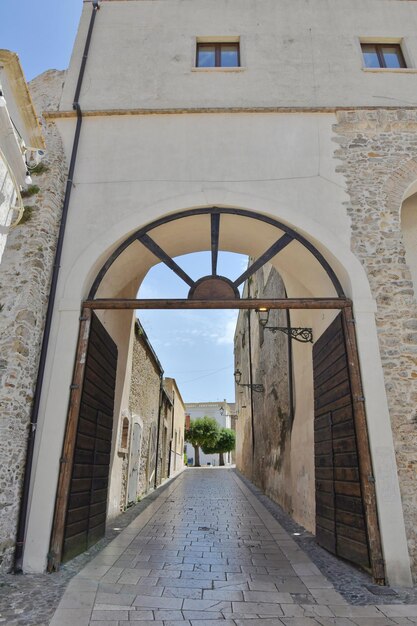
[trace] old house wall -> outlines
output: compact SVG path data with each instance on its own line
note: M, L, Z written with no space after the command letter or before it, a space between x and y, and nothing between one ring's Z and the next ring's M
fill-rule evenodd
M186 408L179 389L174 378L166 378L165 382L171 394L173 402L173 418L171 432L171 449L170 470L171 476L181 471L184 467L184 442L185 414Z
M172 399L166 388L165 381L164 382L164 389L162 397L161 420L160 442L159 451L158 483L160 483L169 476L170 448L170 435L172 424L173 410Z
M40 188L39 193L25 200L27 208L23 219L17 227L9 233L0 266L0 398L1 413L0 428L0 570L7 571L13 562L14 546L25 462L27 439L48 295L62 205L67 167L60 136L54 123L41 120L46 143L47 156L43 162L47 168L44 173L32 176L34 184ZM30 87L37 112L57 108L61 93L65 72L48 71L32 81Z
M300 366L307 351L307 361L312 349L303 343L304 353L296 360L294 353L294 346L282 332L274 333L261 327L256 313L251 312L249 329L249 312L240 312L235 337L235 366L242 371L242 383L250 381L249 331L251 342L252 379L254 384L263 384L264 392L253 392L253 436L252 432L251 403L250 392L247 387L236 386L237 411L238 449L237 467L305 527L312 531L315 523L313 430L312 406L298 407L295 380L295 369ZM280 298L285 297L285 287L281 276L268 264L253 275L249 287L252 297L266 297ZM268 326L288 327L287 311L272 310L269 315ZM252 435L254 439L253 467L252 462Z
M147 493L153 486L153 479L155 470L156 448L160 390L160 377L162 372L156 363L147 346L141 336L137 326L133 346L133 354L131 384L129 403L129 409L132 416L136 415L140 417L143 424L139 473L137 489L137 495L141 496Z

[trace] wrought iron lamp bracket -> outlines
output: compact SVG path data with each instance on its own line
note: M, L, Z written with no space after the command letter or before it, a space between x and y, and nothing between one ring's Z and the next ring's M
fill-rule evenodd
M278 332L282 332L287 335L293 339L302 343L313 343L313 337L312 328L292 327L276 327L264 326L264 329L269 330L274 333Z
M247 387L256 392L264 392L265 390L263 384L245 384L240 382L242 373L239 369L236 369L234 373L235 383L239 386L243 387Z
M263 384L247 384L237 383L238 385L243 387L247 387L256 392L264 392L265 390Z

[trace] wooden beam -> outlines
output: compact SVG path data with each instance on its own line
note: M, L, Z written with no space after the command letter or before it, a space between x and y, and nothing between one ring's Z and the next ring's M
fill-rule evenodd
M109 310L162 309L172 310L179 309L256 309L260 307L265 307L269 309L330 309L339 310L350 305L351 301L344 298L287 298L283 299L250 299L218 300L150 299L104 299L88 300L83 303L83 307L91 309Z
M266 263L270 260L290 243L293 241L294 237L288 233L286 233L278 240L265 252L244 272L234 281L234 285L237 287L241 284L246 280Z
M362 496L365 514L372 572L375 582L379 584L385 584L385 572L378 518L375 487L370 451L363 390L361 378L352 306L347 306L342 311L342 316L351 386L357 447L359 459L359 467Z
M47 568L49 572L58 570L61 560L68 500L73 466L73 460L79 416L79 412L84 378L86 359L91 324L92 310L87 307L83 307L80 324L78 343L73 377L70 394L67 423L60 465L53 526Z
M139 241L147 248L168 267L176 274L187 284L191 287L193 287L195 283L177 263L161 248L156 243L153 239L145 234L138 237L138 241Z
M217 275L218 248L219 244L220 213L211 213L211 248L212 270L212 275Z

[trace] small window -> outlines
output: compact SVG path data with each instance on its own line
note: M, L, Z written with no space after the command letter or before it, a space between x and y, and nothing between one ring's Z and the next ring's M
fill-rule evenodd
M197 53L196 66L204 68L217 67L240 67L239 42L231 43L197 43Z
M365 67L368 68L387 68L392 69L405 68L406 66L405 60L401 48L400 44L385 44L363 43L361 45Z
M127 451L128 447L129 424L129 419L126 417L123 418L121 434L120 447L121 451Z

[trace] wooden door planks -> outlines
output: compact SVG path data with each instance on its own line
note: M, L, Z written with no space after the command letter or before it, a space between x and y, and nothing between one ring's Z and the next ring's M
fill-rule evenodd
M355 426L358 454L360 462L359 467L363 501L365 512L372 573L376 583L385 584L385 571L379 526L376 499L375 484L371 459L362 384L360 370L356 335L352 307L350 306L342 310L341 315L345 337L349 372L352 387L353 397L352 403Z
M95 315L92 320L85 372L74 458L71 488L71 499L68 506L67 517L64 532L63 561L72 558L92 545L104 534L106 515L114 400L117 360L117 347Z
M81 319L79 340L59 480L48 570L58 569L61 560L67 560L85 550L103 536L105 529L111 443L113 422L114 395L117 363L117 347L94 313L89 309L84 309Z
M351 381L342 318L340 313L313 347L313 359L315 402L315 429L316 489L316 535L319 543L335 554L367 568L370 564L359 467L352 397Z
M58 483L53 526L47 568L49 572L57 570L61 561L62 547L68 501L70 497L70 486L75 445L81 399L81 390L84 377L92 314L91 310L83 309L81 317L77 350L72 384L71 389L65 437L63 447Z

